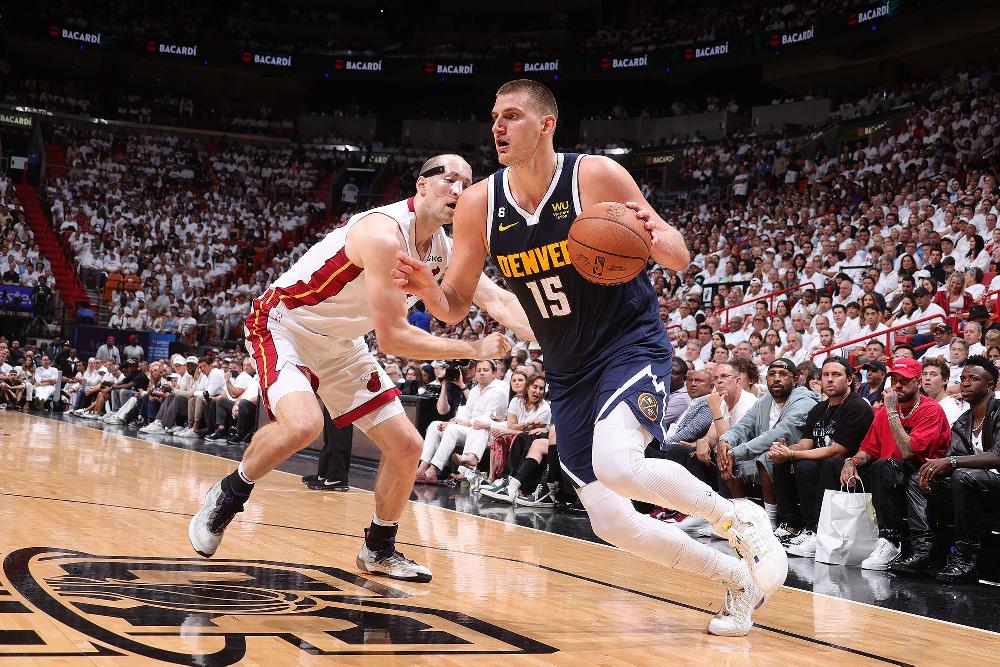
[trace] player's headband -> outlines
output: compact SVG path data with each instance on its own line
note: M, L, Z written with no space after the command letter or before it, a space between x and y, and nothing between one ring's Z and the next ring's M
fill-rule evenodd
M446 169L445 165L440 165L433 167L429 168L418 175L421 177L428 177L445 173Z

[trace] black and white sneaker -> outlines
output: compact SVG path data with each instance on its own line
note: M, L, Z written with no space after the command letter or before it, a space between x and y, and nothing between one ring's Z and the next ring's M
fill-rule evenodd
M204 503L202 507L189 523L189 539L194 550L200 555L209 559L217 550L221 542L225 530L236 514L242 511L248 496L241 496L222 490L221 481L213 485L206 495Z
M546 485L540 485L531 495L527 496L518 495L515 501L515 505L519 507L548 508L554 507L555 502L550 491Z
M314 474L310 475L301 476L301 480L303 484L307 485L321 479L318 475Z
M349 491L349 486L346 482L342 482L338 480L318 479L316 481L308 483L307 486L309 489L323 491L339 491L344 492Z
M480 487L479 492L480 496L496 502L500 502L511 503L512 500L509 493L510 478L504 478L499 484L495 483L490 487Z
M224 431L216 431L205 438L205 442L217 443L221 443L227 441L227 437Z
M432 575L429 569L414 562L395 549L394 544L382 552L376 552L369 549L364 543L356 561L357 567L365 573L382 576L386 576L392 579L425 583L431 581Z

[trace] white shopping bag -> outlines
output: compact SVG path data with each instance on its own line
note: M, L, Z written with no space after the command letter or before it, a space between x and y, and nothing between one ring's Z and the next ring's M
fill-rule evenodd
M871 494L865 493L863 487L860 492L826 490L819 518L816 538L817 542L815 558L817 562L839 565L858 565L872 553L878 538L878 529Z

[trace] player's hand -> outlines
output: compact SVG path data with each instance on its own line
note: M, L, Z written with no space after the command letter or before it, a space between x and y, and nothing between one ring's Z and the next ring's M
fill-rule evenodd
M512 348L512 341L506 336L498 332L495 332L490 334L483 339L472 344L474 349L474 358L478 360L490 360L508 357Z
M439 422L437 427L439 431L439 432L443 432L447 427L450 424L447 422Z
M652 210L646 206L637 202L631 201L623 203L624 205L635 212L637 218L643 222L646 229L651 235L653 245L656 245L658 240L657 233L657 223L652 220Z
M410 257L402 251L396 251L396 267L391 273L394 284L400 289L411 294L418 295L424 291L434 287L436 282L429 266L423 261Z

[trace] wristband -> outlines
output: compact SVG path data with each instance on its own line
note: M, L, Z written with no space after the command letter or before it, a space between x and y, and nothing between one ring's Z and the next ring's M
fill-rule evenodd
M790 462L794 462L794 455L795 451L793 450L789 450L790 452Z

